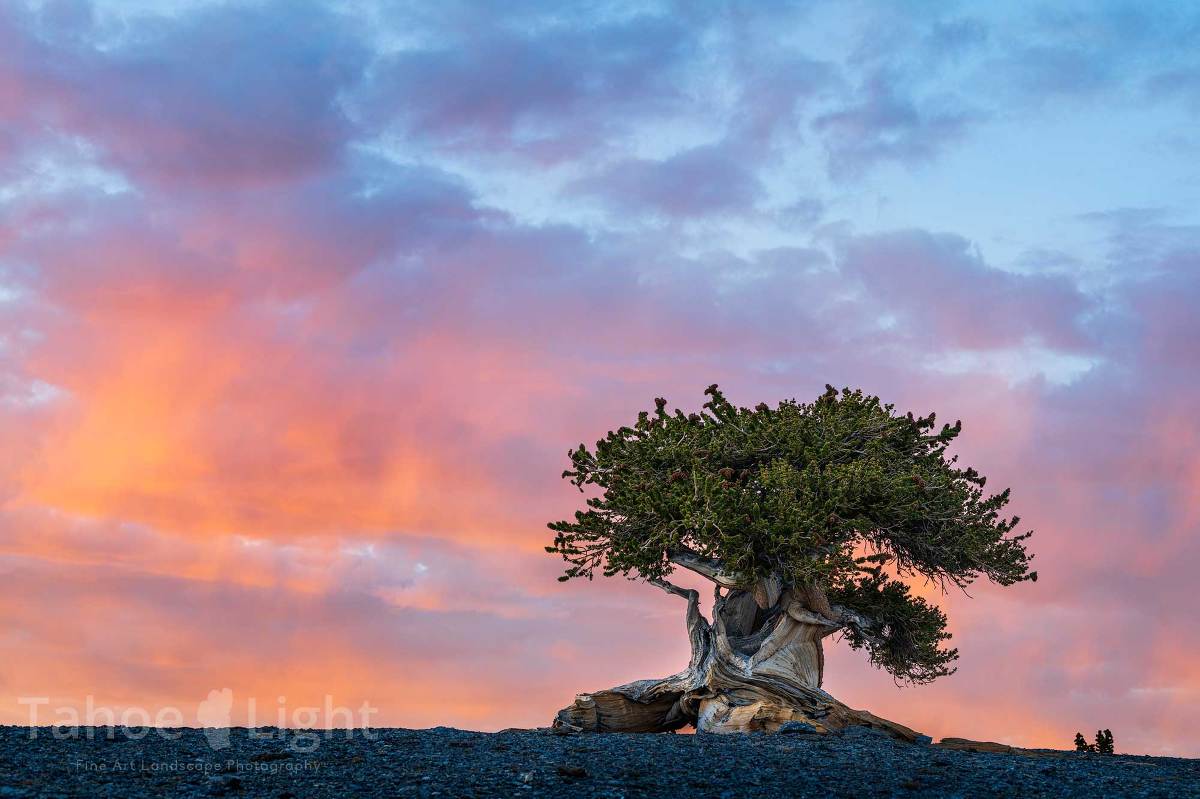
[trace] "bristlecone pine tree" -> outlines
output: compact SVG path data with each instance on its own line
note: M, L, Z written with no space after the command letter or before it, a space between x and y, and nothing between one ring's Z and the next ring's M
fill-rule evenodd
M1091 750L1102 754L1110 755L1114 754L1114 742L1111 730L1105 729L1096 731L1095 743Z
M1074 739L1075 751L1083 753L1092 752L1096 752L1096 746L1087 742L1081 732L1077 732Z
M821 689L824 664L822 639L836 632L902 683L925 683L952 673L958 650L947 648L946 617L939 608L912 594L904 579L924 578L942 587L965 587L982 575L1004 586L1036 578L1024 543L1031 533L1012 535L1020 520L1000 516L1010 493L984 494L985 478L946 454L962 424L935 426L935 416L900 415L876 397L831 387L812 404L791 400L750 409L733 406L713 384L702 413L667 412L667 401L657 398L655 411L640 413L634 425L611 432L590 451L584 444L569 452L572 467L562 475L591 496L573 520L550 523L557 535L547 551L561 555L568 565L560 580L618 575L643 580L685 600L691 659L685 671L577 696L555 719L555 727L601 732L669 731L692 725L703 732L774 731L789 720L811 724L818 732L857 724L878 727L904 739L917 737L913 730L844 705ZM676 569L690 570L716 584L711 622L700 613L698 592L669 582Z

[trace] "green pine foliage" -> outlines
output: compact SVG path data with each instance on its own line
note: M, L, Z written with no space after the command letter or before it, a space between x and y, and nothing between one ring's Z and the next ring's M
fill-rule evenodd
M571 467L562 474L581 490L593 494L573 519L550 523L557 536L547 549L568 563L561 580L602 574L662 580L673 571L672 551L689 550L716 561L746 584L770 575L780 575L787 584L820 586L831 601L874 620L869 637L847 629L850 646L867 649L872 662L904 681L922 683L950 673L957 651L943 647L949 636L943 611L910 593L904 578L917 577L964 588L982 576L1003 585L1037 579L1024 545L1031 532L1012 535L1020 520L1001 516L1010 492L984 493L985 478L971 468L960 468L946 450L961 432L961 422L937 427L935 416L902 415L863 391L830 388L812 403L790 400L749 409L735 406L713 384L701 413L668 412L665 399L656 399L654 411L640 413L635 423L610 432L591 449L583 444L569 452Z

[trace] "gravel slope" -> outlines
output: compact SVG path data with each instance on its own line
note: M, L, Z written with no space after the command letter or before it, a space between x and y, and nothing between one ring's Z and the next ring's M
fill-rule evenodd
M838 736L557 735L544 731L513 731L490 734L440 728L432 730L379 729L368 739L357 731L349 741L341 731L309 753L292 749L311 744L288 731L271 733L290 737L254 740L247 729L208 731L180 729L178 740L163 740L155 730L139 740L125 730L85 729L78 740L58 740L44 727L32 741L28 727L0 727L0 797L81 796L145 797L149 796L337 797L341 796L504 797L580 796L597 797L912 796L1200 797L1200 760L1044 752L1035 755L951 751L934 746L902 744L865 729Z

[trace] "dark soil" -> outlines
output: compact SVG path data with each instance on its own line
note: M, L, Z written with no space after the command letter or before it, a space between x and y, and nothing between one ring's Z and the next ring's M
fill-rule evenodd
M254 739L250 730L174 730L178 740L164 739L159 732L85 727L75 739L45 728L2 727L0 731L0 797L90 797L209 796L290 798L359 796L480 797L750 797L765 796L916 797L1200 797L1200 760L1123 756L1082 755L1071 752L981 753L902 743L862 728L841 735L560 735L545 731L511 731L489 734L441 728L430 730L379 729L362 734L260 730Z

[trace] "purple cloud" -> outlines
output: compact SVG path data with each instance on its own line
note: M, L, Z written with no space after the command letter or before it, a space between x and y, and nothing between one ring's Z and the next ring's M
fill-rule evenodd
M0 62L0 85L15 84L5 105L13 108L31 136L43 124L92 140L115 166L149 180L194 184L250 184L309 174L338 160L350 127L338 103L338 93L360 78L368 52L349 32L345 18L314 5L292 17L287 25L277 23L285 5L207 7L164 20L149 20L111 46L98 46L98 31L56 19L16 18L11 14L0 20L0 39L8 43L8 57Z
M573 186L574 193L595 197L620 212L637 211L668 217L689 217L721 212L743 213L751 210L763 194L763 186L746 166L744 157L716 145L687 150L660 161L633 159L618 162L595 176L578 181Z
M367 118L382 128L394 122L401 131L443 148L504 148L531 153L539 160L578 156L582 149L601 146L608 130L619 129L621 114L665 112L683 102L676 69L695 46L693 33L666 16L640 16L598 24L569 19L543 23L531 31L515 25L483 28L470 25L440 31L446 39L430 46L408 49L388 57L374 69L370 89L357 100Z
M987 265L962 237L918 231L905 231L875 236L852 238L841 242L839 264L845 273L861 281L864 290L884 308L904 316L904 328L919 334L923 342L935 350L946 346L973 349L1018 347L1032 340L1051 348L1078 350L1088 347L1081 316L1089 309L1090 301L1067 277L1006 272Z
M853 177L861 174L874 163L885 161L916 162L929 160L946 146L964 136L970 124L978 119L978 114L949 99L934 98L920 103L898 92L890 78L882 74L876 74L865 81L850 104L818 116L812 126L821 136L828 154L830 172L836 177Z

